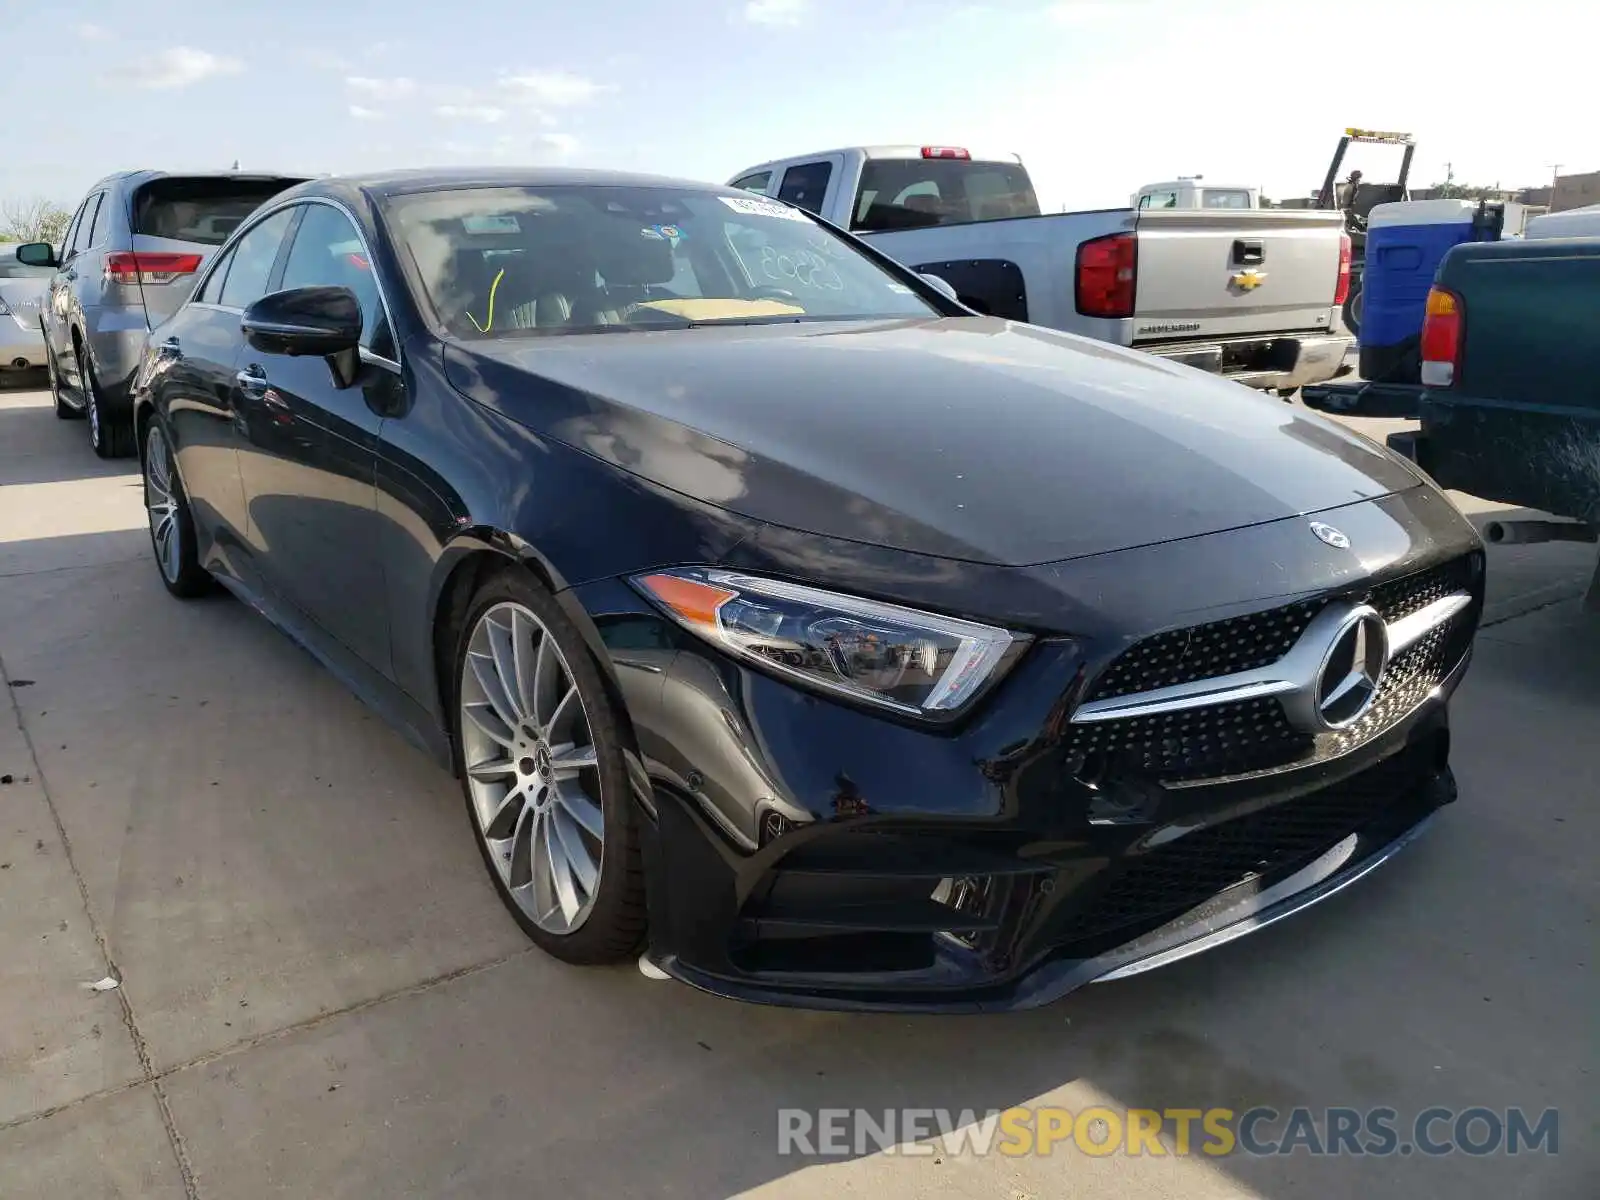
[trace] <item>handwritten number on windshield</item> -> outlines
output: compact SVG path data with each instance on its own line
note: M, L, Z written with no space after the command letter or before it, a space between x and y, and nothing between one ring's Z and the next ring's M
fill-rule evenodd
M764 245L761 250L761 266L763 274L775 283L794 282L805 288L842 291L844 284L836 269L821 256L813 251L802 249L791 252L781 252L771 245Z

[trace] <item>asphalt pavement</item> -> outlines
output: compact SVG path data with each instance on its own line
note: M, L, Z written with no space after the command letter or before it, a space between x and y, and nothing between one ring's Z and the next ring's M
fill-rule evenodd
M0 391L0 865L0 1197L30 1197L585 1197L1157 1198L1590 1198L1600 1194L1594 1099L1600 989L1594 983L1600 816L1600 619L1578 611L1595 549L1571 544L1492 549L1489 621L1453 713L1460 800L1395 862L1316 909L1206 955L1011 1017L903 1018L802 1013L732 1004L622 968L569 969L529 948L486 882L456 786L266 623L226 597L184 605L165 595L152 562L134 467L93 458L82 423L57 421L42 391ZM1110 1109L1393 1108L1403 1120L1428 1108L1558 1111L1557 1152L1425 1155L1092 1154L1067 1144L1050 1154L880 1153L867 1144L832 1157L779 1155L779 1108L962 1109Z

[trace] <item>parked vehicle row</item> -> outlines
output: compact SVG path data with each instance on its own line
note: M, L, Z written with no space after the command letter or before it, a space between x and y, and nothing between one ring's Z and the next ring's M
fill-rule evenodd
M24 244L16 252L23 264L52 271L38 319L56 414L63 418L87 417L92 448L102 457L124 456L134 450L129 387L149 333L183 303L208 256L267 198L300 180L247 174L177 175L143 171L112 175L96 183L74 213L59 250L44 243Z
M1350 244L1338 212L1222 207L1140 207L1041 215L1031 179L1017 155L983 154L948 146L872 146L797 156L748 168L733 178L733 185L795 204L846 229L903 264L947 280L965 305L981 313L1038 324L1155 354L1281 394L1343 374L1352 339L1337 320L1350 281ZM774 277L789 277L790 264L775 264Z

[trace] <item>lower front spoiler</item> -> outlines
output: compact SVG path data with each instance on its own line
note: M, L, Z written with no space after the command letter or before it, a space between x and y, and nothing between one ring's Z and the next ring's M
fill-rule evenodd
M1455 799L1454 774L1445 766L1427 780L1401 819L1352 833L1296 872L1264 886L1241 883L1136 939L1089 959L1049 959L1004 987L962 993L930 991L917 996L770 988L701 971L670 954L648 959L648 964L669 976L711 994L743 1001L819 1010L867 1012L919 1012L933 1014L992 1013L1023 1010L1046 1005L1090 983L1120 979L1173 963L1253 933L1330 897L1391 859L1425 832L1437 808Z

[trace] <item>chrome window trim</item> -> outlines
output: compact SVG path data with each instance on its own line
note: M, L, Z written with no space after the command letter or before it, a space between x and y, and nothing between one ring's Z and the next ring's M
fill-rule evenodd
M191 294L196 297L202 293L217 265L236 242L252 230L284 209L311 204L321 204L336 210L349 221L365 256L372 266L374 279L385 323L398 348L391 306L382 280L360 221L347 204L329 197L317 196L300 196L277 201L253 214L247 223L243 224L221 245L216 248ZM215 303L190 300L188 306L205 307L225 312L242 313L240 308ZM399 369L400 365L397 361L375 354L370 354L373 361ZM364 358L369 353L363 348Z

